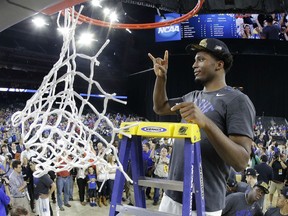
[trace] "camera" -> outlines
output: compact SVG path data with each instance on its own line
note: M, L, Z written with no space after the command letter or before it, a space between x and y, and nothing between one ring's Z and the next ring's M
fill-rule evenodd
M5 185L9 186L9 180L7 176L1 175L0 178L0 187L3 185L7 186Z

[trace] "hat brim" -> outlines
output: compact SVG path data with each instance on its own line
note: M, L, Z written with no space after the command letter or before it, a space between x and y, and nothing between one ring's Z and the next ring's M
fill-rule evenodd
M257 186L262 189L263 189L263 190L265 194L269 194L269 190L266 188L262 186L258 185Z
M216 52L206 48L207 47L204 47L198 44L190 44L186 46L186 52L190 53L188 54L194 55L198 52L203 51L209 53L217 58L222 59L223 57L223 53L219 52Z
M186 46L186 51L191 54L195 54L195 53L200 51L204 51L212 53L211 51L202 46L198 44L190 44Z

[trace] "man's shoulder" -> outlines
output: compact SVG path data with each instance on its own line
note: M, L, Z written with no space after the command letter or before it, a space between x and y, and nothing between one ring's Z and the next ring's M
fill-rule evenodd
M243 192L234 192L236 193L232 193L226 196L226 200L237 200L242 197L245 197L245 193Z

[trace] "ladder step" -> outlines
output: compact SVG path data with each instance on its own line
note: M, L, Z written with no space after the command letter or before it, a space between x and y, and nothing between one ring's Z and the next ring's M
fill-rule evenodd
M160 188L170 190L183 192L183 182L181 181L170 180L164 179L160 179L147 177L141 176L143 177L139 177L138 181L138 185L140 186L149 187Z
M162 212L155 210L151 210L143 208L133 206L125 205L117 205L116 207L116 211L120 212L116 215L118 216L127 215L144 216L152 216L150 215L157 216L176 216L178 215L168 213L166 212ZM126 214L121 214L124 213Z

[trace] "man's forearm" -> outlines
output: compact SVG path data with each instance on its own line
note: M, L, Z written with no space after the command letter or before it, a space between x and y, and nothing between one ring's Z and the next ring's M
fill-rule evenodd
M158 114L164 114L171 113L170 109L169 109L167 93L166 92L166 82L167 82L166 78L161 77L163 78L156 77L153 94L153 105L154 103L153 110Z

